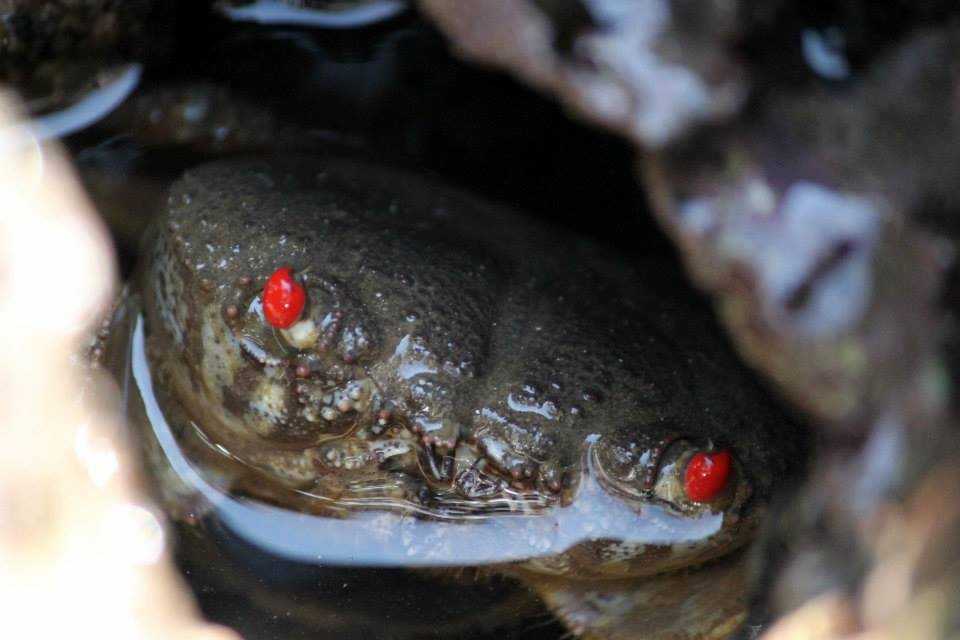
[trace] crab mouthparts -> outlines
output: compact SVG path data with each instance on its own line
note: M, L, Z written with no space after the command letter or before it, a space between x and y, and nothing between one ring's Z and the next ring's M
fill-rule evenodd
M139 393L152 429L173 471L208 503L213 514L236 535L272 554L300 562L335 565L396 567L480 565L524 560L564 553L577 545L598 540L614 540L636 544L670 545L705 541L722 529L722 513L706 513L697 517L679 516L656 504L644 505L639 511L603 490L588 463L573 503L534 515L506 515L450 520L420 518L400 510L361 510L346 518L322 517L240 499L219 488L184 455L156 399L145 349L143 317L137 318L132 338L129 383L136 387L125 391Z

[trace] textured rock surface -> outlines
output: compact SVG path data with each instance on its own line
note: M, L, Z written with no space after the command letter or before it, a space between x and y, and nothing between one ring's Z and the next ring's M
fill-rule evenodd
M747 94L743 69L726 50L736 31L736 3L717 1L690 3L658 0L635 2L531 2L504 0L463 3L447 0L424 0L420 5L451 38L455 49L475 60L507 68L532 85L553 92L580 115L621 132L645 147L661 147L694 123L722 119L735 113Z

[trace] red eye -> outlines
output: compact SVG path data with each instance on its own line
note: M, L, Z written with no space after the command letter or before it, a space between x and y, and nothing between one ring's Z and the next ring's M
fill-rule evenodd
M268 323L274 327L283 329L291 326L298 320L305 306L306 296L303 286L293 277L293 273L291 267L279 267L270 277L265 286L262 299L264 316Z
M709 502L723 491L729 478L732 464L732 457L728 451L716 451L714 452L698 452L690 460L686 467L684 478L684 488L688 498L695 502Z

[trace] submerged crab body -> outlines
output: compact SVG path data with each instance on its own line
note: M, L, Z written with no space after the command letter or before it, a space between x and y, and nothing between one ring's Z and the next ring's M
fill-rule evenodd
M148 451L161 468L161 493L174 515L189 521L213 511L235 536L297 562L428 569L478 567L527 582L576 633L616 636L635 628L645 633L725 634L743 617L743 574L739 551L753 534L775 481L790 464L791 447L772 444L783 419L735 361L702 309L679 300L665 278L608 251L416 176L351 160L295 158L222 161L189 171L171 190L166 214L157 225L126 326L132 342L127 376L144 400L134 411L150 427ZM306 304L279 329L263 317L264 285L276 272L304 289ZM733 461L716 488L691 498L683 474L692 459ZM693 605L720 585L728 585L709 613ZM650 617L653 600L658 610L687 603L687 612Z

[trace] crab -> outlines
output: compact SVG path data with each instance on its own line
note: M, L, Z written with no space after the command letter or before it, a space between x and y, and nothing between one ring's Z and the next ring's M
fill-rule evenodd
M150 236L148 259L131 285L97 354L122 380L167 512L187 524L215 521L249 547L306 565L391 567L424 575L440 569L463 568L528 586L572 632L590 637L726 637L745 616L745 549L757 531L775 487L802 458L796 429L732 355L707 313L668 287L645 286L653 269L428 179L356 159L276 156L219 161L190 170L170 189L167 207ZM277 281L298 294L289 316L278 317L264 310L284 302ZM512 622L502 613L484 618L489 627ZM432 588L451 589L456 580L443 576Z

